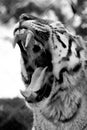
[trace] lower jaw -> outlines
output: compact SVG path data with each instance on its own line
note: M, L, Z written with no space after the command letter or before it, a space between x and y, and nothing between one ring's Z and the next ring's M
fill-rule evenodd
M38 103L44 99L44 98L48 98L51 92L53 80L54 80L53 77L53 75L51 74L47 74L45 75L50 75L49 78L47 76L48 79L46 83L37 91L34 93L38 96L34 97L31 96L27 101L29 103ZM27 80L23 75L22 73L22 77L24 82L26 86L27 87L28 87L31 81L31 78ZM49 80L50 78L51 82L50 84L48 80ZM50 73L52 72L48 72L46 73ZM31 76L32 78L32 75Z

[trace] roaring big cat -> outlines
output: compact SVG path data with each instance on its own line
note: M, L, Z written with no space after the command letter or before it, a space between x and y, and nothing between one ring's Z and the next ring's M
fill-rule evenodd
M33 130L87 130L87 44L82 38L78 36L72 35L72 33L67 30L61 22L42 19L26 14L22 14L20 17L19 21L14 31L14 41L13 45L15 48L16 44L19 46L21 53L21 74L23 81L25 85L25 91L21 91L21 93L25 99L26 105L32 110L34 119L33 124Z

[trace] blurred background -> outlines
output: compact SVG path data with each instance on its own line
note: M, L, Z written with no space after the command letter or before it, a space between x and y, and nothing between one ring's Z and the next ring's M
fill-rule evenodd
M20 93L20 89L24 89L24 85L21 79L20 71L20 51L18 45L14 50L12 46L13 40L13 31L15 27L15 25L18 21L19 17L22 13L28 13L41 18L46 19L50 19L55 21L60 20L71 33L79 35L85 40L87 40L87 0L0 0L0 130L8 130L6 129L13 130L31 130L33 118L32 113L29 109L27 109Z

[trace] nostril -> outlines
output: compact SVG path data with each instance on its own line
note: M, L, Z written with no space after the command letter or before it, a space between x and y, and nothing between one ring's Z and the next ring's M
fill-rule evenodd
M21 15L19 19L22 20L26 20L24 21L29 20L35 20L37 18L31 15L27 14L25 14L25 13Z
M23 14L20 16L20 20L29 20L29 16L27 14Z

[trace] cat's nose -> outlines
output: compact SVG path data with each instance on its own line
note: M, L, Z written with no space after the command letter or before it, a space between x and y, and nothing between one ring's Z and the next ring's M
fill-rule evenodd
M19 18L21 20L25 20L23 21L29 20L29 16L26 14L22 14Z
M24 13L24 14L21 15L19 19L23 21L30 20L35 20L36 18L36 17L29 14Z

